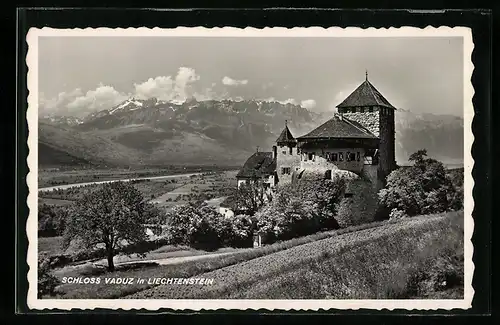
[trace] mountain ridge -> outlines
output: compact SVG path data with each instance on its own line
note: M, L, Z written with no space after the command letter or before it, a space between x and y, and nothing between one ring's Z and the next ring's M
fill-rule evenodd
M209 163L224 164L241 164L258 147L262 150L269 150L283 128L286 121L294 136L299 136L308 132L330 118L333 113L315 113L297 104L252 99L239 101L227 100L205 100L201 101L191 98L183 102L169 102L153 98L145 100L132 97L115 106L98 112L91 113L82 119L70 116L58 117L45 116L40 119L40 144L67 153L73 159L88 161L99 161L99 150L107 150L111 153L106 155L103 161L115 164L125 164L190 163L193 159ZM425 147L431 156L452 160L463 159L463 119L457 116L432 114L417 114L399 109L396 113L396 153L398 160L405 160L409 154ZM50 127L59 127L58 134ZM53 136L46 136L51 130ZM98 149L100 143L105 149Z

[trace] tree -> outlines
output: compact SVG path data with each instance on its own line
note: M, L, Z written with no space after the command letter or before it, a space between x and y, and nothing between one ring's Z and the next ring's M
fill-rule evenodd
M252 215L267 202L272 201L272 196L270 192L266 190L262 181L258 180L253 180L253 181L244 183L239 186L234 195L234 204L237 210L244 211L247 215Z
M196 203L190 202L189 204L174 207L168 214L168 226L171 244L189 245L198 248L210 250L215 250L221 246L221 238L219 238L220 221L222 216L213 208L204 203Z
M104 244L108 262L108 271L114 271L113 257L119 248L129 244L137 244L147 239L145 225L151 216L147 205L141 193L132 185L126 182L111 182L103 185L97 190L85 194L81 199L77 200L67 221L64 237L64 244L67 248L73 238L79 238L90 250L99 244Z
M324 174L318 173L312 173L291 184L282 185L278 190L272 202L266 205L255 214L257 221L257 228L267 236L266 241L271 242L277 239L288 239L311 234L324 229L334 229L340 227L335 219L345 186L344 180L340 178L334 179L324 179Z
M447 174L446 169L442 163L432 158L425 158L427 154L426 150L420 150L410 155L409 160L413 162L412 166L399 168L395 170L388 176L386 187L379 192L379 197L380 203L389 209L403 211L406 215L410 216L443 212L455 209L456 205L453 201L455 196L456 190Z

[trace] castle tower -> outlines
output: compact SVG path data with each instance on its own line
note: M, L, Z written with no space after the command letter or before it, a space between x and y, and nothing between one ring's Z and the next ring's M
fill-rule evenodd
M298 151L297 144L297 140L294 138L287 125L287 121L285 121L285 127L276 141L277 146L273 146L273 158L276 158L276 171L278 179L278 184L283 184L290 183L292 178L292 174L300 165L300 155Z
M365 81L341 103L337 105L338 113L353 121L360 123L376 136L380 138L378 155L379 159L379 164L378 173L380 178L385 180L386 176L396 168L395 153L395 119L394 117L396 108L387 101L384 97L368 80L368 74L366 73Z

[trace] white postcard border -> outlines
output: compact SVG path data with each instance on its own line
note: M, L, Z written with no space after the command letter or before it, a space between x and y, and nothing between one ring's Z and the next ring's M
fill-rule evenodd
M157 310L161 308L192 311L225 309L250 310L262 309L271 310L293 310L364 309L445 310L470 308L474 292L472 281L474 270L472 237L474 226L472 215L474 205L472 193L474 182L471 174L474 163L471 152L473 142L472 123L474 112L472 102L474 91L471 80L474 67L471 58L474 45L470 28L464 27L428 27L424 28L408 27L395 28L365 29L354 27L342 28L338 27L324 28L317 27L299 28L247 28L243 29L228 27L219 28L187 27L180 27L172 29L148 28L115 28L57 29L46 27L39 29L30 29L27 35L28 51L26 61L28 68L28 99L27 120L29 133L28 138L29 153L27 160L29 171L26 179L29 190L27 201L29 213L26 229L29 241L27 260L29 267L27 278L29 282L27 302L29 308L38 310L47 309L58 309L62 310L103 308L128 310L135 309ZM464 259L465 278L464 299L451 300L166 300L154 299L150 300L112 299L37 299L37 253L38 159L38 38L51 36L92 37L160 37L340 37L463 37L464 97Z

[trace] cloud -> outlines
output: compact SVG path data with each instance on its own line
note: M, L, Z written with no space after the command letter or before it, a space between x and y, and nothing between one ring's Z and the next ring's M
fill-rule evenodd
M138 84L134 84L135 90L135 96L140 99L148 99L154 97L163 100L167 100L171 99L174 85L174 80L169 76L159 76L155 78L150 78L146 81L142 83Z
M169 76L158 76L154 78L150 78L145 82L138 84L134 84L136 97L142 99L148 99L154 97L161 100L169 100L184 101L189 97L194 96L193 84L199 80L200 80L200 76L196 73L195 69L187 67L180 67L175 77Z
M90 90L84 95L77 97L67 105L68 112L84 112L99 111L104 109L108 109L112 107L117 105L127 99L131 95L122 93L114 89L114 87L101 84L94 90Z
M39 94L39 108L41 112L48 113L54 113L67 110L67 105L73 101L78 97L83 95L81 88L77 88L72 91L68 92L62 92L58 94L59 95L49 99L45 98L44 92Z
M222 83L227 86L233 86L246 85L248 82L248 80L239 80L233 79L227 76L226 76L222 79Z
M301 106L307 109L312 109L316 107L316 101L313 99L307 99L309 100L305 100L301 101Z

